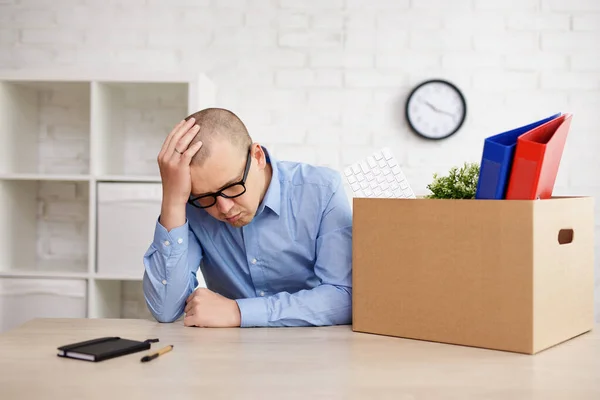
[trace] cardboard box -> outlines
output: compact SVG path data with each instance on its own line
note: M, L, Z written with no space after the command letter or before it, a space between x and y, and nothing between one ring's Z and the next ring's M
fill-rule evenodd
M533 354L591 330L594 323L594 273L593 268L594 200L588 196L539 200L459 200L355 198L353 206L353 331Z

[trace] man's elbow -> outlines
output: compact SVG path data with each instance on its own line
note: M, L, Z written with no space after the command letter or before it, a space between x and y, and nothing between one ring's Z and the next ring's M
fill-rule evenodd
M161 323L170 323L176 321L183 313L185 305L185 301L183 297L178 298L177 302L169 298L171 297L162 286L156 286L145 272L143 280L143 289L145 302L148 309L155 320Z
M349 304L338 312L333 319L333 325L348 325L352 323L352 306L353 305Z
M153 307L148 303L147 304L148 308L150 312L156 321L162 323L171 323L177 320L181 315L183 313L177 310L172 310L164 309L159 311Z
M161 323L162 324L166 324L171 323L177 321L177 317L173 318L174 317L166 317L162 315L159 315L154 317L156 320L156 321Z
M153 314L155 319L160 323L170 323L175 322L178 318L180 316L174 315L176 316L171 315L161 314Z
M345 286L339 285L334 287L341 295L333 306L331 314L329 316L328 321L323 325L347 325L352 323L352 286Z

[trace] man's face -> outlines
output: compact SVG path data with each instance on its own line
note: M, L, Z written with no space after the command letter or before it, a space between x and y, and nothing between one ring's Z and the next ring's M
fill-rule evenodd
M216 193L222 190L224 194L231 196L240 193L244 189L240 186L224 189L232 184L240 182L243 178L247 161L248 151L243 151L226 141L219 140L211 143L211 154L201 166L191 165L192 198L207 194ZM264 168L266 163L264 153L258 144L253 144L249 155L250 161L244 186L247 190L236 198L226 198L222 196L216 196L216 204L204 209L213 217L236 227L247 225L253 218L263 195L263 187L260 173ZM207 197L201 201L210 203L214 200Z

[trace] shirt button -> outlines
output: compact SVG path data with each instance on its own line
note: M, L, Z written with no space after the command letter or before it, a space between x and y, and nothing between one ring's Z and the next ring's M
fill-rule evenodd
M170 244L170 243L167 239L164 243L165 246L169 246Z
M167 281L166 280L162 280L162 284L165 285L167 284Z
M254 258L254 260L253 258L251 262L253 263L251 264L256 264L257 262L258 261Z
M261 297L265 295L264 291L261 291L260 294Z
M178 245L179 244L183 243L183 239L181 238L180 237L177 241Z

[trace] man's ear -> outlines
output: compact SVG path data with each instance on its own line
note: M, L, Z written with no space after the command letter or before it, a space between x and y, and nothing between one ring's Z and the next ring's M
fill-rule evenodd
M265 168L267 164L266 155L261 145L257 143L253 143L251 147L251 154L253 158L257 161L257 165L259 169L259 170L263 170Z

